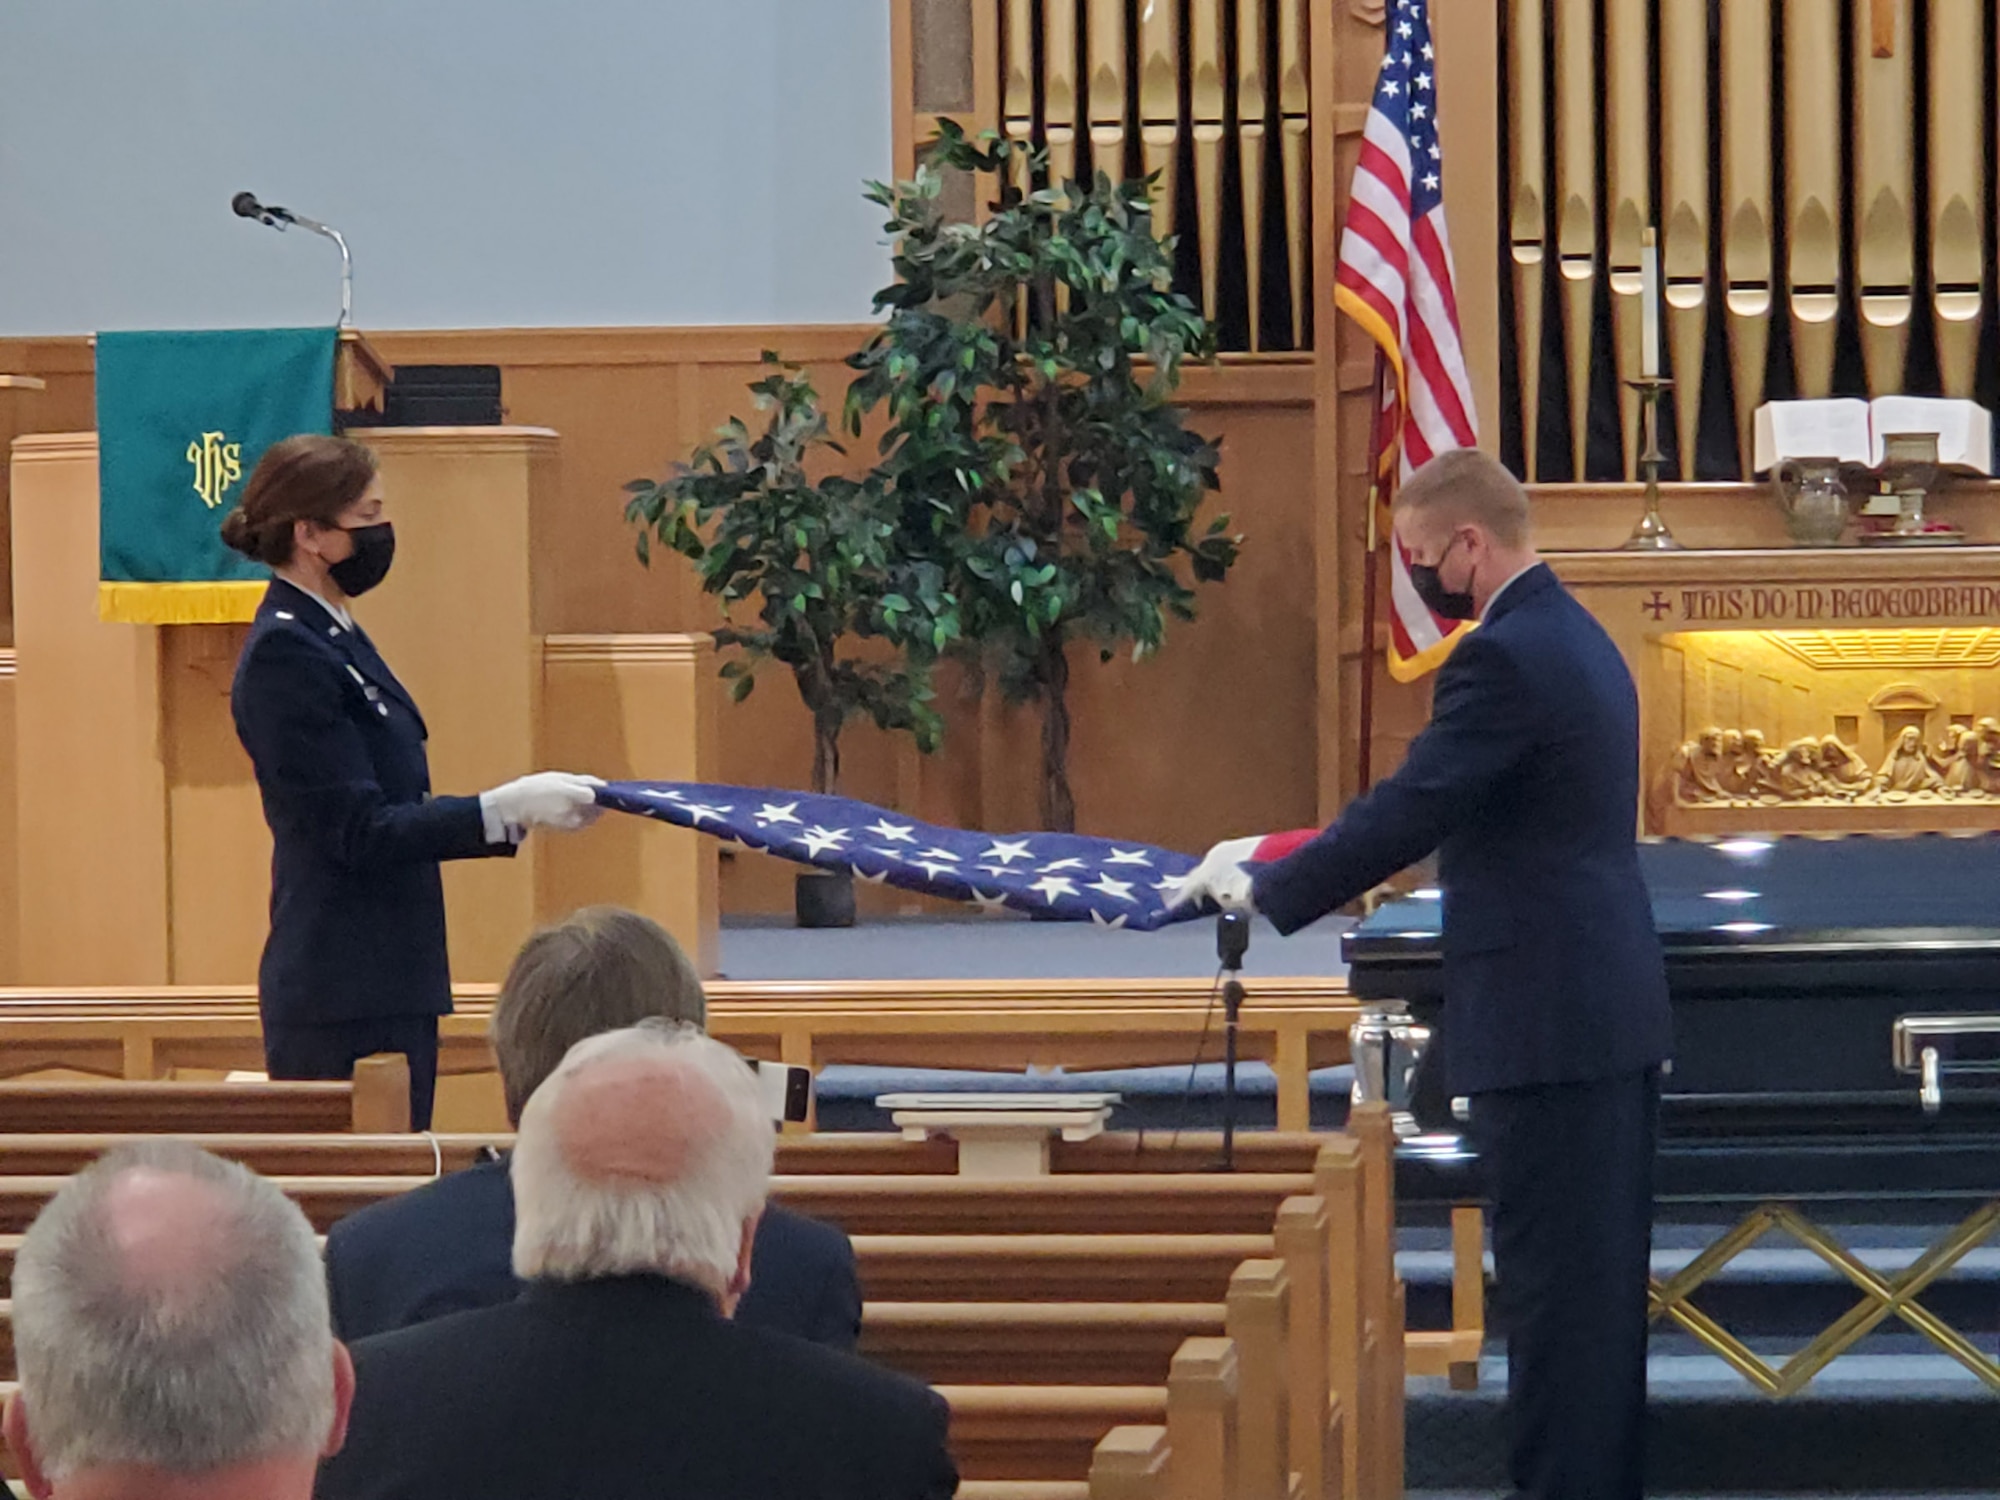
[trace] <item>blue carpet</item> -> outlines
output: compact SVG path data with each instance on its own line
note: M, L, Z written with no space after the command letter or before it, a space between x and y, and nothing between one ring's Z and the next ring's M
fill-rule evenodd
M1221 1124L1224 1069L1218 1061L1195 1064L1071 1072L1058 1069L1021 1073L834 1065L824 1068L814 1080L818 1129L825 1131L893 1131L890 1115L874 1106L878 1095L905 1092L1106 1092L1120 1095L1109 1125L1114 1130L1215 1129ZM1276 1109L1276 1076L1262 1062L1243 1062L1238 1069L1238 1124L1245 1129L1274 1129ZM1333 1130L1345 1122L1352 1081L1352 1069L1344 1065L1312 1071L1308 1078L1313 1128ZM1203 1055L1215 1058L1223 1046L1217 1017L1217 1029L1207 1040Z
M730 918L720 932L720 968L725 979L777 981L883 979L1018 978L1024 979L1211 978L1217 969L1214 923L1200 920L1148 934L1114 931L1078 923L1034 922L1013 915L990 918L900 917L868 920L851 929L801 931L786 918ZM1243 977L1253 1005L1257 976L1342 976L1347 971L1338 947L1348 919L1330 918L1286 939L1261 919L1255 920Z

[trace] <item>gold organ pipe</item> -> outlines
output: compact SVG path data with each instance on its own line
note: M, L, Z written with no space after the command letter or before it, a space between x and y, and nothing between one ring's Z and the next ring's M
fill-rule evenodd
M1191 0L1190 99L1194 152L1203 313L1212 320L1216 313L1221 235L1221 159L1226 99L1223 0Z
M1034 0L1006 0L1006 55L1003 84L1003 135L1024 150L1032 144L1034 132L1033 103L1033 53L1032 32ZM1025 155L1016 161L1016 185L1024 194L1030 187Z
M1527 479L1536 479L1543 314L1543 271L1546 247L1545 68L1542 0L1510 0L1508 43L1511 86L1510 124L1512 175L1509 210L1509 235L1515 298L1516 339Z
M1309 322L1306 305L1306 269L1310 247L1310 163L1308 155L1311 87L1307 16L1310 0L1278 0L1278 99L1281 118L1281 144L1294 348L1303 347ZM1322 126L1331 130L1331 121Z
M1122 0L1089 0L1088 25L1090 52L1087 110L1094 167L1117 182L1125 177L1124 161L1126 89L1125 6Z
M1004 137L1020 149L1010 164L1012 186L1024 196L1033 189L1029 152L1034 137L1033 94L1033 0L1006 0L1005 27L1005 59L1002 89L1002 128ZM1022 293L1013 312L1017 331L1025 331L1028 314L1026 292Z
M1706 282L1709 249L1708 8L1705 0L1660 0L1660 75L1662 94L1663 197L1662 275L1667 336L1671 348L1677 430L1683 477L1691 480L1699 417L1707 313Z
M1575 476L1583 479L1587 452L1592 299L1598 247L1595 238L1596 99L1592 0L1555 0L1557 248L1565 290L1565 347L1571 399L1571 430Z
M1608 89L1606 123L1608 158L1608 231L1607 262L1620 400L1620 420L1625 478L1635 477L1638 446L1639 400L1622 382L1640 375L1641 244L1651 218L1650 56L1647 0L1606 0L1605 45Z
M1823 397L1830 390L1840 292L1840 246L1841 176L1839 113L1841 109L1839 7L1826 0L1785 0L1787 211L1789 230L1788 288L1795 369L1800 396Z
M1244 239L1249 349L1254 352L1261 348L1261 287L1263 180L1266 157L1266 115L1269 105L1266 78L1267 17L1265 0L1237 0L1237 50L1238 142Z
M1069 181L1075 176L1078 110L1077 0L1044 0L1044 128L1049 151L1051 184Z
M1724 292L1741 462L1747 474L1752 452L1750 432L1754 408L1762 402L1773 296L1773 165L1770 152L1772 31L1769 5L1758 0L1751 4L1724 5L1721 10L1722 99L1723 252Z
M1914 243L1912 4L1856 6L1856 158L1854 272L1859 294L1861 337L1871 396L1901 392L1913 309Z
M1980 27L1981 9L1991 0L1930 0L1930 183L1934 325L1945 394L1963 399L1972 397L1980 330L1986 213L1981 155L1983 67Z
M1154 205L1154 223L1161 237L1173 233L1176 200L1174 168L1182 122L1178 77L1180 46L1177 0L1140 0L1139 101L1144 162L1147 174L1160 174Z

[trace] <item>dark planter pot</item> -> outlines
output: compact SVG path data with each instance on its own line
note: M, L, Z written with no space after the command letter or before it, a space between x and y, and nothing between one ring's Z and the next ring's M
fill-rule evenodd
M795 883L795 913L797 927L804 929L848 928L856 924L856 906L852 875L842 872L811 871L798 874Z

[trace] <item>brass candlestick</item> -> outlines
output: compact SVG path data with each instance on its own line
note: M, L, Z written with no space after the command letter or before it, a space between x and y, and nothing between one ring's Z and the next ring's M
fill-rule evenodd
M1639 462L1645 481L1646 510L1623 545L1622 550L1657 551L1683 550L1683 546L1672 535L1660 512L1659 472L1664 460L1658 437L1659 402L1675 383L1670 379L1657 376L1625 380L1624 384L1638 392L1642 403L1643 448Z

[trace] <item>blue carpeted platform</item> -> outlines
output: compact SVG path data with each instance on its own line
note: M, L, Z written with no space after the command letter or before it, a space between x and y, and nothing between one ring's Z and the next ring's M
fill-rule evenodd
M1224 1094L1223 1065L1216 1061L1193 1065L1069 1072L1058 1069L1025 1073L830 1066L816 1075L815 1090L818 1129L840 1131L881 1131L895 1128L887 1112L874 1106L878 1095L900 1092L1107 1092L1121 1095L1109 1125L1114 1130L1212 1129L1220 1127ZM1276 1112L1276 1075L1262 1062L1244 1062L1238 1068L1238 1125L1246 1129L1274 1129ZM1316 1070L1309 1075L1311 1116L1314 1129L1336 1129L1345 1122L1353 1070L1344 1065ZM1208 1056L1221 1052L1220 1030L1209 1039Z

